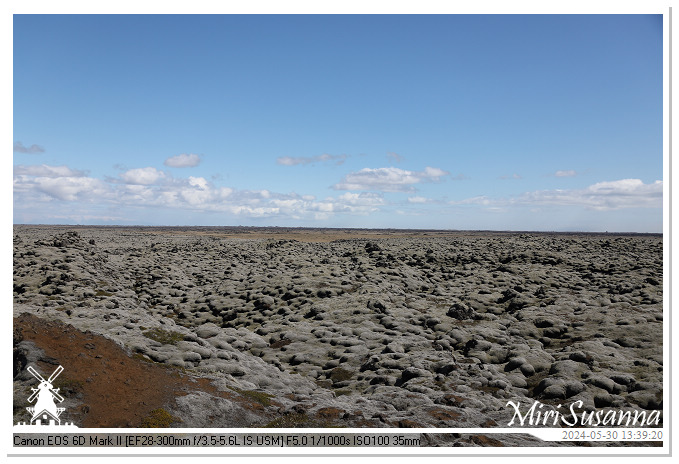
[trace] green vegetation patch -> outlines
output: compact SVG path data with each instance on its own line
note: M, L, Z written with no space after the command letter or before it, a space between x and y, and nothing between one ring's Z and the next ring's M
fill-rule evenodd
M290 428L301 427L305 425L309 419L305 413L294 413L282 416L275 419L262 427L267 428Z
M184 340L184 336L180 333L176 332L168 331L158 328L154 328L143 332L144 336L160 343L165 344L176 345L180 341Z
M132 358L138 360L149 363L154 364L156 363L151 359L141 353L134 353L132 356Z
M275 396L267 393L250 390L242 390L237 388L231 387L226 387L264 406L269 406L271 403L271 399Z
M159 408L152 410L149 414L149 416L143 419L141 425L142 428L168 428L173 423L178 422L182 422L180 419L172 415L164 409Z
M73 379L65 378L60 378L55 381L53 385L55 388L59 388L61 392L69 395L81 393L84 389L84 385L81 381Z
M353 372L347 370L340 367L335 367L330 373L330 378L334 383L348 380L352 378Z

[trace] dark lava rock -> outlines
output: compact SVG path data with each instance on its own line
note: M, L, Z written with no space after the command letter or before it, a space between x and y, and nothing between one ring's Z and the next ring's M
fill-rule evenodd
M593 397L595 407L598 408L603 408L611 406L613 403L613 398L610 394L606 393L598 393Z
M367 304L367 308L383 313L386 311L386 307L384 303L380 300L374 299L375 300L370 300Z
M565 385L561 384L555 384L547 387L542 391L542 396L547 399L565 399L567 396L566 389Z
M51 244L52 246L60 248L65 247L82 247L84 244L83 240L77 232L69 231L62 234L55 236Z
M16 377L26 366L28 362L26 355L27 354L25 349L19 346L19 345L23 339L23 335L21 329L14 329L13 334L13 377Z
M587 364L591 364L593 362L593 358L589 355L586 354L580 351L575 351L577 352L573 352L569 355L569 359L578 362Z
M470 350L474 349L477 346L478 342L476 339L470 339L465 345L463 351L464 355L467 356Z
M474 309L467 305L462 303L454 303L449 309L446 315L453 318L458 320L462 320L473 319L476 315Z
M413 367L407 367L402 373L401 378L399 384L404 383L414 378L423 377L428 375L428 373L422 369L417 368Z
M365 246L365 249L368 253L381 251L381 248L376 244L372 242L368 242Z
M394 383L393 379L388 376L382 375L377 375L370 380L370 385L393 385Z
M559 326L557 327L551 327L544 329L543 334L546 337L554 339L559 338L561 338L567 331L568 330L566 326Z
M363 372L367 370L368 371L375 371L377 370L379 366L380 358L377 356L371 356L371 358L367 361L360 367L360 371Z
M538 328L544 328L553 327L555 323L551 320L546 318L540 317L539 317L534 320L534 325Z
M436 369L436 373L447 375L452 372L456 370L458 367L456 363L454 362L449 362L444 364L437 367Z
M510 300L519 296L519 293L513 289L510 288L502 292L502 297L496 302L500 303L504 303L509 301Z
M507 303L507 310L510 312L514 312L518 310L522 309L530 305L532 301L528 298L522 295L517 289L522 290L522 288L517 286L517 287L508 289L502 292L502 297L496 301L501 304Z
M566 382L565 386L566 394L566 398L569 398L583 392L586 388L584 384L576 381Z

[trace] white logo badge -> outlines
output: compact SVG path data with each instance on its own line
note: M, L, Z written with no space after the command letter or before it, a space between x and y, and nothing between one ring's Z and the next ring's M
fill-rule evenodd
M28 399L29 404L35 402L34 406L25 408L31 415L30 425L23 422L18 423L17 426L28 427L78 427L71 423L61 423L60 415L65 411L65 408L57 406L57 402L60 403L65 400L59 393L59 388L54 388L53 382L64 369L60 364L46 381L32 366L28 366L27 370L40 382L37 388L30 388L33 392Z

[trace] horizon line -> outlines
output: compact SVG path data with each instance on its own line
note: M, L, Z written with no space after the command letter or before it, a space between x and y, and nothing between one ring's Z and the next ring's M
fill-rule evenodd
M604 231L560 230L523 230L501 229L450 229L428 228L405 228L383 227L339 227L317 226L283 226L271 225L265 226L243 225L161 225L127 224L60 224L38 223L13 223L13 226L71 227L124 228L215 228L238 229L299 229L318 230L377 231L412 232L479 233L554 234L629 235L664 235L663 232Z

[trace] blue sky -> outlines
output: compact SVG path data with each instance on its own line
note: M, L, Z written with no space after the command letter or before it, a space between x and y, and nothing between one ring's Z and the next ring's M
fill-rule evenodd
M13 221L19 223L190 225L276 225L281 226L662 232L663 172L663 24L661 15L178 15L15 15L13 20L14 152Z

